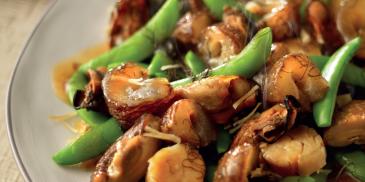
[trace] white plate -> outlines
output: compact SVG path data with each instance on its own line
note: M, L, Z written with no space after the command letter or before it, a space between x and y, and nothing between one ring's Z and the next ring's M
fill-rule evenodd
M105 39L105 32L109 15L109 10L116 0L58 0L57 2L53 2L49 10L36 28L24 49L19 59L9 87L7 109L8 131L13 150L15 156L19 167L27 181L61 182L74 182L89 181L91 172L73 168L60 167L53 162L51 157L57 151L63 147L72 134L68 131L59 123L53 122L47 118L51 115L57 115L68 112L72 109L70 108L57 99L52 90L51 83L51 71L54 65L60 60L71 56L81 50L101 42Z

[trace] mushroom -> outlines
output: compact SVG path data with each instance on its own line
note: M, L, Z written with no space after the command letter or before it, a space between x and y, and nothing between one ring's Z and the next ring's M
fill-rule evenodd
M275 41L279 41L292 37L299 34L300 27L298 26L300 25L299 16L298 12L299 12L295 3L286 1L277 1L281 3L277 3L270 7L271 11L263 17L263 19L257 24L261 27L267 26L271 28L273 33L273 37ZM272 2L270 1L265 1L268 2Z
M275 172L283 176L291 176L295 175L306 176L310 175L325 166L326 162L326 152L323 141L320 135L316 133L314 129L309 128L305 126L300 126L296 128L291 130L274 143L270 144L264 144L261 148L262 155L264 160L268 163L271 169Z
M147 79L147 71L143 68L134 64L126 64L109 71L105 76L102 82L102 86L105 98L110 114L123 124L124 127L128 128L133 125L135 119L142 115L144 113L155 113L168 107L170 101L174 96L173 91L167 79L161 78Z
M337 31L335 20L331 18L330 13L328 7L326 7L325 3L319 0L313 0L309 2L307 9L307 18L308 22L312 28L312 33L316 39L318 43L323 45L328 48L332 49L336 49L343 44L343 41L341 36L338 30Z
M201 11L193 12L189 12L184 15L178 22L172 36L176 38L178 40L185 45L195 45L199 42L198 41L202 34L203 30L207 27L212 24L213 20L211 16L208 11L209 10L199 10Z
M365 0L349 0L345 1L341 0L331 0L331 10L332 18L336 21L337 28L340 33L345 41L347 42L358 36L365 40L365 13L364 9L365 5ZM361 46L357 53L357 56L365 60L365 41L363 41Z
M205 174L205 164L202 157L197 150L185 144L175 144L175 145L161 149L151 158L148 161L149 164L146 176L146 182L168 182L172 181L177 182L203 182Z
M182 17L178 22L174 31L172 37L178 40L177 47L183 45L183 48L188 49L194 49L199 41L200 37L201 37L203 32L207 27L213 23L214 19L211 15L208 9L205 8L204 3L200 0L189 0L185 1L189 6L189 11L184 15Z
M111 14L110 22L109 35L109 43L111 48L119 44L123 40L127 39L129 37L143 26L147 21L149 17L149 13L148 2L145 0L120 0L116 4Z
M203 107L207 112L211 113L215 113L231 107L234 101L238 99L247 93L251 88L251 84L246 79L235 76L213 76L196 81L188 85L181 87L175 88L175 94L183 98L192 99Z
M198 46L198 50L201 56L206 63L211 67L215 67L225 63L229 61L231 57L239 53L243 49L246 44L246 40L248 36L248 28L246 20L242 13L237 10L230 8L225 7L223 17L223 22L212 26L207 27L203 33L199 42Z
M103 75L103 71L101 69L97 70L88 69L88 73L89 81L87 85L85 86L85 90L77 90L74 96L73 100L73 104L76 109L81 109L85 108L86 109L104 113L108 114L108 111L103 95L101 83Z
M264 93L263 93L266 97L268 102L273 103L281 103L287 95L291 95L298 99L301 104L305 110L310 110L310 104L322 98L326 93L328 89L328 84L326 80L322 77L319 69L310 61L308 57L302 54L290 54L285 56L281 59L273 64L269 69L266 76L261 84L263 88Z
M308 56L313 55L321 55L321 49L320 45L314 42L305 42L297 38L293 39L287 39L283 41L279 42L272 43L271 54L268 61L269 65L268 66L272 65L277 61L289 54L303 54Z
M215 174L214 181L219 182L239 181L248 182L250 173L258 165L259 159L259 142L263 141L270 142L274 142L293 126L297 114L297 110L290 96L288 97L285 105L281 104L278 104L267 110L258 116L251 119L243 124L240 130L235 137L228 152L226 152L219 162L217 170Z
M266 110L258 116L252 118L248 121L243 124L240 130L235 137L232 143L232 147L240 145L245 143L258 144L259 141L265 141L270 143L274 142L284 134L288 130L293 127L297 113L297 108L296 101L293 100L292 97L287 97L285 100L285 104L277 104Z
M189 10L194 13L202 10L206 7L205 6L202 0L187 0L187 2L189 6Z
M166 112L163 118L161 126L161 131L165 133L173 134L181 138L182 142L186 143L185 142L198 147L201 146L203 147L216 140L216 130L214 125L212 124L202 108L194 100L188 99L184 99L175 102Z
M268 64L267 66L269 67L286 55L290 53L287 45L281 42L274 42L271 47L271 51L270 55L268 59Z
M289 52L289 53L294 54L294 53L299 54L297 53L308 55L306 56L315 55L321 55L321 49L320 45L312 41L310 42L306 42L300 39L296 38L297 39L288 39L281 42L282 43L288 48Z
M278 8L279 9L287 4L288 0L278 0L274 1L270 0L250 0L252 1L248 1L245 5L245 9L246 9L252 13L257 15L260 16L264 16L264 15L272 12L274 8ZM299 4L295 1L299 1L297 0L291 0L291 3L294 3L295 5ZM302 0L299 0L300 1Z
M324 133L324 139L326 144L330 146L337 147L343 147L352 144L365 144L365 100L354 100L345 106L339 111L335 114L334 118L334 122L331 127L327 128Z
M249 182L248 177L250 173L254 168L257 164L259 159L259 151L257 145L253 145L248 143L245 143L231 149L220 159L218 167L214 177L214 182L229 182L234 181L245 182Z
M91 181L94 182L111 182L115 181L122 182L137 181L141 179L145 174L148 166L148 159L154 155L158 151L159 147L159 140L154 138L143 136L145 128L149 127L157 130L159 129L161 120L159 118L149 114L145 114L138 119L133 127L131 128L109 148L97 164L96 169L92 176Z

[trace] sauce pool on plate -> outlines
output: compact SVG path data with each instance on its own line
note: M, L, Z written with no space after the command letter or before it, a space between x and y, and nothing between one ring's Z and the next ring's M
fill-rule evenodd
M104 42L83 50L77 54L69 58L59 61L54 67L52 73L52 86L55 93L58 98L67 104L70 104L66 91L66 84L69 79L72 75L78 68L81 64L85 63L94 58L109 50L108 42Z

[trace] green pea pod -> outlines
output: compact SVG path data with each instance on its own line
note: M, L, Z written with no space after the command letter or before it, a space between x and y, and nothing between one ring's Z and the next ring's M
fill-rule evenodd
M316 182L326 182L329 174L331 173L331 170L327 169L323 169L311 175L311 177L315 179Z
M78 71L74 73L74 74L68 82L67 86L67 90L68 96L70 101L73 102L74 93L78 90L83 90L88 81L87 80L86 76L81 72ZM88 124L92 127L94 127L101 123L102 123L109 119L109 117L108 117L103 114L96 112L92 111L88 111L85 109L78 109L80 110L76 110L77 114Z
M120 64L122 63L112 63L108 65L107 68L109 70L117 67L122 65L124 63ZM149 65L144 63L138 62L139 63L134 63L142 67L147 69Z
M292 176L286 177L281 180L281 182L326 182L327 180L328 175L330 174L331 170L319 170L321 171L317 172L310 176Z
M112 118L96 127L91 129L81 136L74 142L68 145L53 156L53 160L60 165L73 165L93 158L101 154L111 145L115 142L118 137L122 135L122 132L120 126L116 120Z
M231 143L231 138L229 133L227 133L229 132L223 129L225 128L221 128L219 131L217 139L216 148L217 146L217 152L220 154L226 152L228 150Z
M318 127L327 127L331 125L332 116L334 111L336 98L339 85L344 72L345 68L360 46L361 42L361 38L358 37L347 43L343 46L337 51L331 57L322 70L322 76L327 80L329 85L329 89L324 97L320 100L314 104L313 111L314 118Z
M103 123L110 119L110 117L98 112L93 111L84 109L78 109L80 110L76 110L76 112L80 118L92 128L98 126L98 125Z
M67 94L69 99L71 103L73 103L74 95L75 94L77 90L84 90L85 88L85 86L88 82L88 80L85 74L79 71L76 71L68 81L66 87Z
M313 178L309 176L288 176L290 177L285 177L285 178L280 181L282 182L315 182L317 181Z
M163 66L173 64L173 62L167 55L165 51L161 50L157 50L150 64L147 69L148 69L149 75L153 77L167 77L167 73L161 70L161 66L162 68Z
M264 66L267 61L268 56L270 55L272 40L272 34L271 30L268 26L267 28L262 29L257 33L246 47L236 56L226 64L217 67L212 70L211 75L215 76L216 75L237 75L249 78L251 77Z
M204 3L208 8L215 18L216 17L218 19L222 19L223 12L224 8L224 6L235 6L237 4L236 0L203 0Z
M364 87L365 89L365 69L357 66L355 64L351 63L350 63L346 66L342 79L342 81L349 84L357 86ZM310 56L310 58L315 65L320 69L323 69L324 65L328 62L329 58L330 57L324 56Z
M161 8L151 20L146 25L120 45L87 63L82 65L73 75L67 83L67 93L70 101L72 102L75 94L77 90L83 90L87 82L86 73L88 69L95 69L102 66L115 65L128 61L140 62L152 54L156 44L160 43L170 35L174 29L180 15L180 4L178 0L167 0ZM86 121L92 127L99 124L104 119L106 119L104 115L93 111L81 111L77 111L82 119Z
M193 75L197 75L202 72L206 69L207 69L206 65L204 63L194 52L190 51L185 55L185 57L184 62L186 66L190 69Z
M121 65L120 63L112 63L108 65L107 68L109 70L117 67Z
M217 166L215 165L208 165L206 170L205 181L212 182L213 182L216 169L217 169Z
M204 3L208 8L215 18L221 20L223 15L224 9L225 6L229 6L234 7L240 9L243 14L249 19L255 21L259 20L261 18L254 14L253 14L245 9L244 5L236 0L203 0Z
M338 162L345 167L347 171L351 173L353 176L357 178L361 181L365 181L365 154L363 151L359 150L351 150L353 151L347 150L348 151L342 150L344 151L336 151L335 156L336 161Z
M272 40L272 34L271 30L269 27L262 29L258 32L244 49L237 55L231 60L227 63L212 69L208 74L212 76L223 75L237 75L249 78L251 77L264 66L267 61L269 55L270 55ZM192 76L187 78L183 79L172 82L171 85L174 87L185 85L193 81ZM204 73L198 74L203 75Z

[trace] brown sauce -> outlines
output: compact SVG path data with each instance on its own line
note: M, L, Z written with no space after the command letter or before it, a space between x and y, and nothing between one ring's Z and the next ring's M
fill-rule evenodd
M66 84L69 79L81 64L85 63L94 58L109 50L108 42L104 42L86 49L71 57L60 61L54 67L52 71L52 85L55 95L66 104L70 104L66 91Z

